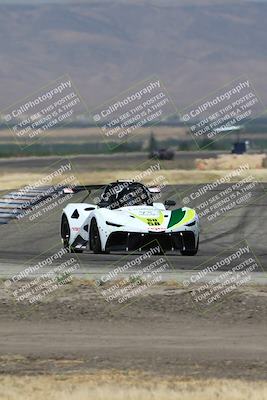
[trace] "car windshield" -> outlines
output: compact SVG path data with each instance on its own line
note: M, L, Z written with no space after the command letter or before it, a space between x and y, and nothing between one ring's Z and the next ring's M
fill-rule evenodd
M140 183L121 182L117 182L111 184L106 187L101 197L101 202L98 204L101 206L112 209L129 206L144 205L151 205L153 201L150 193L148 189L144 185Z

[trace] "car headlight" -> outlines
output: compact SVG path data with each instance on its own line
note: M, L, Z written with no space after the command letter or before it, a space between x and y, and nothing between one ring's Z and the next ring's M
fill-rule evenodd
M122 227L124 225L117 224L112 222L106 221L106 224L110 226L118 227Z
M196 223L196 221L194 221L190 223L185 225L186 226L190 227L195 225Z

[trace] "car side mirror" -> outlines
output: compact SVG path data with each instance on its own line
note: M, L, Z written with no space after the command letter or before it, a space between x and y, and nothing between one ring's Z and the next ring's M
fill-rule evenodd
M109 206L109 202L103 200L101 201L97 204L98 207L103 208L107 208Z
M177 203L173 200L166 200L164 203L164 205L168 207L175 206L176 204Z

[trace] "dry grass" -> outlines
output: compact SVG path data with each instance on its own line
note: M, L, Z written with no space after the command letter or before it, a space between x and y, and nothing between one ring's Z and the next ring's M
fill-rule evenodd
M162 175L165 179L161 181L173 185L184 184L193 184L211 182L219 178L224 176L229 173L229 171L221 170L211 170L207 171L191 170L173 170L163 170L156 172L144 179L144 183L149 183L158 177ZM118 179L131 179L134 177L139 175L142 171L136 171L119 170L115 171L100 171L92 173L89 177L88 174L80 174L79 179L85 184L104 182L112 181ZM257 170L253 170L251 169L246 173L241 174L242 177L254 175L252 176L259 181L267 182L267 169Z
M163 176L165 178L160 181L169 184L177 185L180 184L194 184L210 182L224 176L228 172L223 170L211 170L207 171L193 170L163 170L145 178L143 183L149 183L159 176ZM105 183L120 179L131 179L141 173L141 171L113 170L109 171L99 171L87 173L77 173L76 178L82 184L94 184ZM38 181L40 178L45 176L45 174L37 173L21 173L19 174L10 172L8 173L0 174L0 184L1 190L6 191L24 186ZM261 169L257 170L249 170L248 174L253 176L257 181L266 182L267 180L267 169ZM53 184L60 182L55 180ZM242 176L245 177L244 173Z
M260 169L265 168L266 162L266 154L250 154L236 155L228 154L226 155L219 155L215 158L201 159L196 159L195 164L197 169L202 170L233 170L238 168L239 166L247 164L250 169Z
M262 400L267 399L267 383L263 382L246 382L239 380L214 379L206 380L198 380L173 377L164 377L150 376L135 372L123 373L115 371L104 371L94 374L76 375L44 376L32 377L2 376L0 379L0 400L104 400L216 400Z
M0 174L0 186L3 191L22 187L30 183L32 183L37 181L45 174L29 173L19 173L21 174L15 173L4 173Z

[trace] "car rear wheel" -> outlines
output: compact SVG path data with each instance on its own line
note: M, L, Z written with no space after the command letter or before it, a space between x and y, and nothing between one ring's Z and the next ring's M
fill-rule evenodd
M65 213L62 217L61 226L61 235L63 246L65 249L69 249L69 245L70 229L68 221L66 216Z
M197 243L197 244L195 248L195 249L186 250L182 250L180 251L181 255L188 256L195 256L197 254L199 247L199 237Z
M61 235L63 246L69 253L82 253L83 251L83 250L72 248L69 243L70 233L70 229L69 225L68 220L65 214L64 214L62 218L61 227Z

